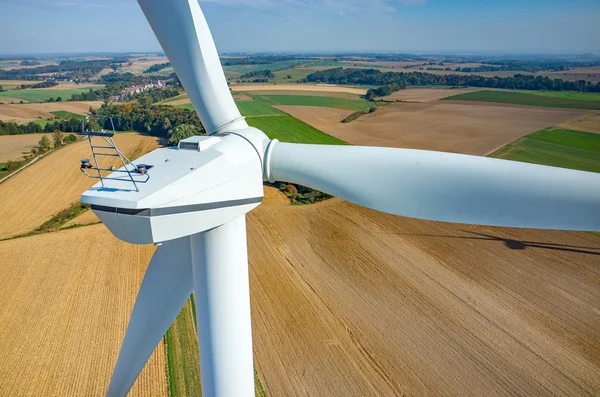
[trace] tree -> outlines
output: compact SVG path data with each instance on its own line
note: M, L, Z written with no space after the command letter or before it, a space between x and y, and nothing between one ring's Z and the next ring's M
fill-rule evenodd
M64 135L61 131L57 130L58 131L54 131L52 135L53 135L54 144L55 148L59 147L63 145Z
M78 140L77 136L76 136L73 134L69 134L64 140L68 143L72 143Z
M201 135L201 130L196 126L188 124L181 124L176 127L173 130L169 131L169 144L174 146L178 144L180 140L181 140L197 135Z
M49 138L47 137L49 136L44 135L39 142L39 152L42 153L43 153L49 150L51 146L51 143Z

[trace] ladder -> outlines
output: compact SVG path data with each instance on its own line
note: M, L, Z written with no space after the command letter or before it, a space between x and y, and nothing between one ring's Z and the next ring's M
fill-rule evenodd
M136 165L127 158L117 147L113 139L115 134L114 125L112 117L95 115L90 117L98 118L100 117L109 118L113 132L103 130L97 131L85 128L85 122L87 118L82 119L82 129L80 134L87 137L89 143L91 148L94 164L92 164L88 158L81 160L80 170L88 177L100 180L102 187L105 187L105 181L109 180L126 181L132 183L134 190L139 192L138 184L147 182L151 176L147 172L152 166L142 164ZM100 157L117 157L122 165L122 169L118 169L113 166L105 167L101 166L98 159ZM103 172L110 172L110 175L104 175Z

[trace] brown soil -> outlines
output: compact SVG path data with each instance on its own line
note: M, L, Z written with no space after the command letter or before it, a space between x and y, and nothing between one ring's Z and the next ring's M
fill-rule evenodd
M10 160L23 160L23 155L30 152L30 150L38 145L38 143L43 135L48 135L51 139L50 134L28 134L24 135L14 135L0 136L0 163L4 163Z
M581 131L593 133L600 133L600 113L595 113L595 114L566 122L559 125L559 127L564 128Z
M269 396L308 395L346 396L389 395L596 395L600 394L600 239L581 233L487 228L419 221L383 214L334 199L320 205L297 207L260 207L248 216L254 348L257 366ZM528 245L502 239L536 242Z
M49 103L15 104L0 104L0 120L7 122L12 121L20 123L27 123L36 119L46 119L56 117L49 112L62 110L80 114L87 114L90 107L94 108L98 108L102 105L102 101L91 101L87 102L71 102Z
M135 246L118 241L101 225L0 242L0 321L2 328L0 335L0 395L7 396L100 396L105 395L128 323L135 299L149 260L154 250L153 246ZM166 355L162 340L136 382L129 396L169 396L166 376Z
M85 177L79 170L79 160L90 156L90 147L86 140L69 145L50 154L0 185L0 200L3 204L0 208L0 238L5 238L31 231L71 204L78 201L81 194L88 188L97 182L97 180ZM120 150L127 154L135 151L139 153L137 157L157 147L157 138L131 134L120 134L115 137L115 141Z
M456 95L477 91L479 89L444 89L416 88L414 89L406 89L395 92L390 95L382 98L385 100L394 101L421 102L428 102Z
M366 115L351 123L340 123L339 113L326 108L287 106L277 107L318 129L352 144L363 145L414 148L481 155L485 155L529 133L590 114L588 110L559 109L507 106L498 106L494 104L467 104L442 101L426 103L397 103L386 106L371 114Z

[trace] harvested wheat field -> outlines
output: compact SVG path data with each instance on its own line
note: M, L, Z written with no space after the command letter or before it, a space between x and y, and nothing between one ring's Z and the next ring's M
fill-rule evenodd
M339 93L348 93L358 95L366 95L366 89L354 88L345 86L341 86L321 84L242 84L232 84L230 86L231 90L239 92L266 91L311 91Z
M4 88L3 89L7 90L11 90L21 85L36 84L40 83L39 82L38 80L0 80L0 86Z
M90 156L90 147L86 140L77 143L69 145L54 152L19 173L0 185L0 202L4 203L0 208L0 239L32 231L60 211L79 200L80 195L97 181L83 175L79 169L79 160ZM115 141L120 150L133 160L157 147L157 138L132 133L115 135Z
M63 228L71 227L77 225L88 225L100 222L100 219L95 215L93 211L88 210L63 225L62 229Z
M123 243L114 238L102 225L97 225L0 242L0 322L2 326L0 334L0 396L101 396L105 395L126 329L136 296L149 260L154 250L154 246L136 246ZM129 396L168 396L165 349L161 341L135 384Z
M334 199L322 204L299 207L260 207L248 216L249 248L255 360L269 396L318 395L328 396L421 395L491 396L496 395L599 395L600 387L600 239L584 233L516 230L435 223L390 216Z
M600 133L600 113L596 113L594 114L560 124L559 127L575 130L588 132L593 133Z
M371 114L365 115L350 123L340 123L339 113L326 108L287 106L276 106L282 110L322 131L352 144L376 146L401 147L483 155L488 154L525 135L538 130L591 114L588 110L524 107L477 103L475 105L442 101L426 103L397 103L391 104Z
M0 104L0 120L7 122L12 121L20 123L26 123L38 119L46 119L56 117L49 112L58 111L66 111L78 114L89 114L89 107L98 108L102 105L102 101L86 101L84 102L64 102L21 104Z
M446 89L424 88L410 88L395 92L388 96L381 98L390 101L413 102L428 102L441 99L452 96L477 91L480 89L473 89L469 88L461 89Z
M22 135L10 135L0 136L0 163L4 163L11 160L23 160L22 156L30 152L31 149L37 146L42 136L47 135L51 138L49 134L24 134Z

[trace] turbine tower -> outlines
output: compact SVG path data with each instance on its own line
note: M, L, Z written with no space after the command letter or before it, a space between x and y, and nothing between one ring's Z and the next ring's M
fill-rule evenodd
M592 173L472 156L416 150L368 147L289 144L271 140L260 130L249 127L237 108L228 87L212 37L197 0L137 0L167 56L175 69L207 132L207 136L185 139L176 147L158 149L136 160L144 164L143 181L131 184L136 171L125 166L84 193L82 198L116 237L130 243L158 245L141 285L107 394L111 396L125 396L150 356L192 292L195 298L203 396L249 397L254 395L254 383L245 215L262 202L264 181L283 181L305 185L366 207L398 215L438 221L516 227L600 231L600 175Z

